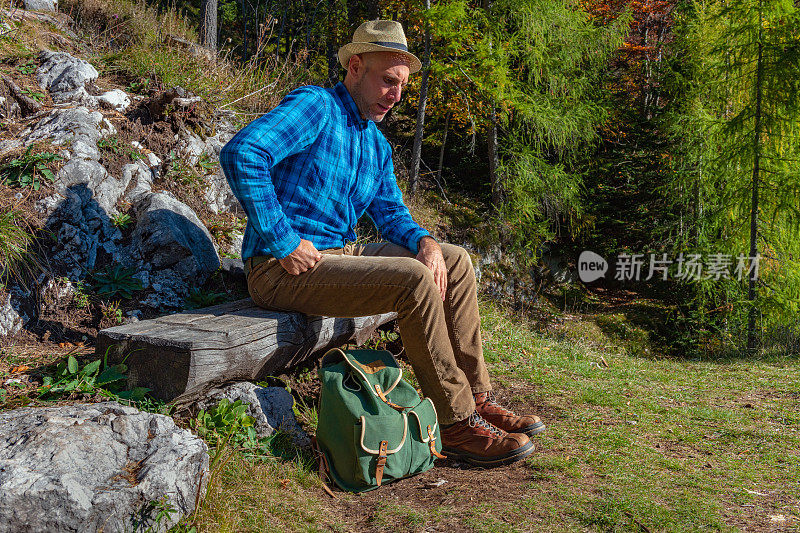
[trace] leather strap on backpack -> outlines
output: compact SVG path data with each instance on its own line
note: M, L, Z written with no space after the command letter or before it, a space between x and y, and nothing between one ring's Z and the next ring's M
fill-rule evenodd
M312 446L318 461L318 470L319 476L322 482L322 488L330 497L334 498L336 497L325 481L330 479L329 468L325 454L320 451L315 435L311 439Z
M404 407L394 403L389 400L381 389L380 385L376 384L374 386L376 392L381 400L391 407L399 411L403 411L409 407Z
M376 472L376 478L377 486L380 487L381 485L383 475L384 467L386 463L387 457L388 441L381 441L379 449L379 456L377 461Z
M431 425L427 425L427 431L429 439L429 446L431 454L436 457L442 459L446 459L446 456L443 455L436 451L435 444L436 439L433 433Z

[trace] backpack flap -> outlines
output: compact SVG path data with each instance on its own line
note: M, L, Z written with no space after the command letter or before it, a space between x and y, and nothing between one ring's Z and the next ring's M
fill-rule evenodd
M397 479L407 475L408 448L406 444L408 440L409 427L407 414L401 413L390 413L385 415L371 416L361 416L359 421L354 428L358 459L357 476L366 483L380 486L384 477L392 479Z

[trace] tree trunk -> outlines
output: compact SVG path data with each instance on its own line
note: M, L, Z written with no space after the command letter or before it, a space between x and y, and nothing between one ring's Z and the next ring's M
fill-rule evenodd
M753 145L754 161L752 179L752 193L750 235L750 253L751 261L755 261L757 254L757 228L759 197L759 173L760 169L761 133L763 78L763 71L762 14L762 2L759 2L759 22L756 91L756 103ZM748 350L755 350L757 343L755 332L757 309L755 304L756 298L756 270L749 275L748 299L750 303L747 331L747 344Z
M331 88L339 82L339 63L337 53L337 49L335 26L338 21L338 17L337 4L336 0L329 0L328 4L329 8L327 30L328 83Z
M217 33L218 23L217 19L218 9L218 0L203 0L201 11L200 40L202 45L214 53L217 51Z
M504 194L504 189L502 181L498 171L499 163L497 125L497 118L495 105L493 103L490 112L490 128L488 134L488 150L492 205L499 209L503 202Z
M411 194L416 194L419 183L419 171L424 129L425 113L427 100L428 86L428 81L430 69L430 28L428 23L426 22L424 33L424 52L419 102L417 112L416 129L412 153L412 170L410 178L409 189ZM425 0L425 5L426 13L430 8L430 0Z
M242 0L242 10L243 32L243 53L242 60L246 63L248 56L248 52L247 29L247 11L246 0Z
M499 164L497 116L495 102L490 102L490 114L489 112L490 127L488 133L488 147L489 167L491 190L491 199L493 207L498 208L502 205L504 196L504 189L501 178L498 173ZM481 5L491 19L491 12L492 4L491 0L483 0ZM492 47L491 40L488 46Z
M375 20L380 18L380 0L367 0L367 13L369 20Z
M441 184L442 176L443 162L447 138L449 127L449 122L451 117L451 113L449 111L446 115L446 119L444 129L442 143L440 150L438 163L437 170L437 179Z

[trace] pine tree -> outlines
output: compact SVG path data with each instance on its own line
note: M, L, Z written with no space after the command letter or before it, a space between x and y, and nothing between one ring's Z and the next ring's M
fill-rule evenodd
M760 257L758 273L752 272L743 280L700 280L700 293L711 307L725 309L728 333L746 336L746 346L755 349L759 333L774 327L795 326L800 298L800 244L796 237L800 222L800 34L800 10L789 0L751 0L738 2L696 2L685 12L688 19L682 59L693 65L683 73L690 76L688 83L695 86L675 123L691 126L680 130L688 162L678 177L679 204L697 229L685 245L705 254L722 253L734 256Z

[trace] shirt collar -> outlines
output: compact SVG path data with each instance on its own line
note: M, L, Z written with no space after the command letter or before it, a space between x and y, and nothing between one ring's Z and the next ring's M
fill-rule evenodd
M338 96L348 114L353 121L353 122L362 126L367 126L368 121L362 117L360 111L359 111L355 102L345 85L341 81L334 87L334 91Z

